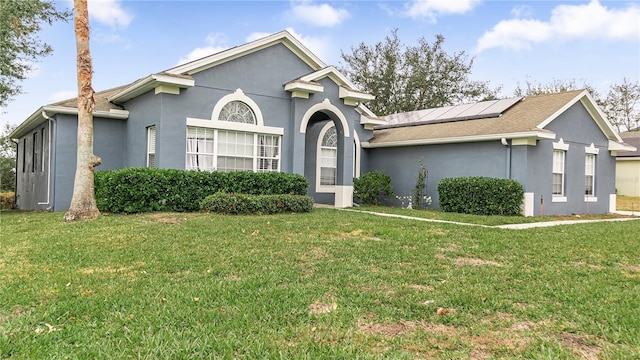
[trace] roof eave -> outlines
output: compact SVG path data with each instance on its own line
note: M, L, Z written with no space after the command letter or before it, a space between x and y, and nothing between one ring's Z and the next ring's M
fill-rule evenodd
M441 138L406 140L376 143L363 142L361 147L368 148L400 147L405 146L431 145L455 143L480 142L507 139L520 139L524 138L547 139L555 139L556 135L553 133L545 131L531 131L527 132L507 133L498 134L476 135Z
M195 86L195 80L192 78L178 77L162 74L153 74L135 82L112 96L107 98L108 101L116 103L128 101L161 85L166 85L175 86L182 89Z
M43 106L38 109L14 130L9 136L10 138L15 139L22 137L30 131L37 125L57 114L74 115L78 115L78 109L74 108L59 106ZM95 117L122 120L128 119L129 115L129 111L116 109L102 110L95 111L91 114Z
M637 151L636 147L629 144L623 143L625 142L618 142L611 140L609 140L608 145L608 150L610 151L625 152L630 152Z

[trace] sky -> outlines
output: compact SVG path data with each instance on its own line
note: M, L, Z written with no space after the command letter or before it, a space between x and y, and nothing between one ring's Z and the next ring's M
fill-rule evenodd
M94 67L93 86L96 91L117 87L186 62L286 29L328 65L344 66L341 55L362 43L370 45L383 41L395 28L403 45L415 46L422 37L432 44L438 34L444 37L443 49L449 54L464 52L468 60L473 60L471 80L487 81L492 88L500 88L500 97L512 97L517 86L526 87L526 83L547 84L556 81L574 81L580 86L587 82L604 96L612 84L627 80L640 82L640 2L636 0L493 1L477 0L315 1L311 0L231 1L89 0L90 28L90 48ZM72 21L44 26L39 38L53 47L54 53L34 64L34 69L21 84L24 92L13 99L6 108L0 109L0 123L20 124L41 106L77 96L75 35ZM55 1L58 10L71 9L74 4L69 0Z

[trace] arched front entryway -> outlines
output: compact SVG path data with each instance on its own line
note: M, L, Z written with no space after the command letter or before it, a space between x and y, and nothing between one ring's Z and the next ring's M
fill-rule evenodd
M301 125L301 132L305 134L305 152L304 157L305 161L304 174L310 183L308 194L313 197L315 202L325 204L330 204L336 207L352 207L353 187L354 152L349 126L343 113L326 99L324 102L314 105L304 115Z

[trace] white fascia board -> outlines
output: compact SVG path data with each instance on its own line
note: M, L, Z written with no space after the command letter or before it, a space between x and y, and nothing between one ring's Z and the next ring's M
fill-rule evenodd
M535 127L542 129L571 107L574 104L587 94L586 90L580 93L558 110L546 119ZM526 102L526 97L525 100Z
M34 126L40 123L45 119L43 115L44 107L40 107L31 115L24 121L20 124L9 134L9 138L13 139L17 139L21 137L27 133Z
M493 141L500 141L504 138L508 139L529 138L534 137L538 139L554 139L556 138L555 134L544 132L533 131L529 132L481 135L466 136L443 138L408 140L380 143L362 142L362 148L373 148L396 147L406 146L429 145L441 144L458 143Z
M608 150L611 151L625 152L628 151L635 151L638 149L637 148L631 145L622 142L618 142L611 140L609 140L608 145Z
M375 98L373 95L363 92L360 91L347 89L341 86L339 88L339 97L342 99L347 99L359 101L372 100Z
M323 78L328 76L335 82L339 85L343 85L347 87L356 90L357 86L347 79L348 78L334 67L336 66L329 66L324 68L304 76L300 78L300 80L307 81L316 81Z
M293 92L294 91L302 91L310 93L318 93L324 91L324 87L320 84L314 84L309 82L296 80L285 84L285 90Z
M106 99L111 102L118 102L127 101L151 90L160 85L171 85L183 88L193 87L195 84L195 80L193 79L171 76L163 74L153 74L136 82L110 97Z
M59 114L70 115L78 115L78 109L74 108L58 106L42 106L15 129L9 136L11 138L18 138L29 132L33 127L55 115ZM111 109L107 111L95 111L91 114L95 117L123 120L128 119L129 115L129 110Z
M640 157L636 156L637 157L624 157L618 156L616 159L616 161L640 161Z
M166 71L166 73L173 74L193 74L225 62L268 47L278 43L283 44L314 69L320 69L326 67L326 64L322 61L291 34L285 30L248 43L225 50L220 52L173 68Z

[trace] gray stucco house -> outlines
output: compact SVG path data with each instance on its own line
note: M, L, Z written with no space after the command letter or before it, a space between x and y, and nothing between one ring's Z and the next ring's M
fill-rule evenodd
M303 174L310 182L309 194L317 202L343 207L352 206L354 176L382 168L392 177L394 192L409 195L414 185L418 161L422 157L429 170L427 191L438 207L436 185L444 177L476 175L516 179L524 185L526 193L523 209L525 215L607 212L615 208L615 157L617 152L635 150L617 135L587 92L579 91L527 98L516 98L378 117L363 104L373 96L359 90L333 66L327 66L288 32L284 31L162 72L153 74L118 88L97 92L94 116L94 153L104 160L98 170L148 166L209 171L275 171ZM40 107L10 135L18 141L16 203L20 209L67 210L71 200L76 157L77 106L75 98Z

